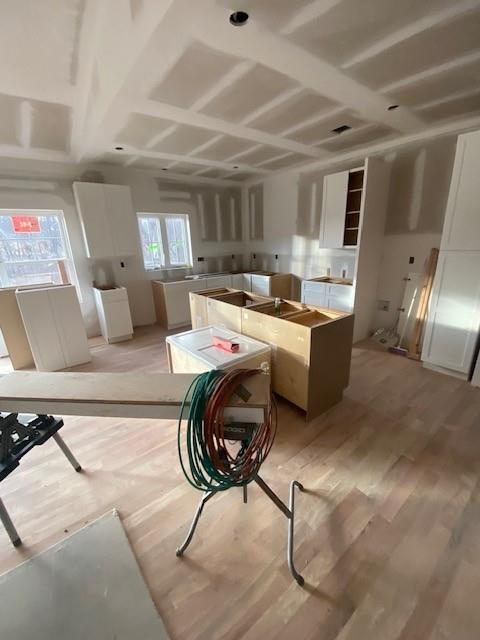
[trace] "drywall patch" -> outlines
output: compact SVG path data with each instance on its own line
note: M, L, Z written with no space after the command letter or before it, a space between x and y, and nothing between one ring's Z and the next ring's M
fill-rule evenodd
M182 155L191 153L196 148L214 138L217 134L210 130L188 125L177 125L173 131L153 146L153 149L167 153L177 154Z
M214 143L207 148L201 151L198 155L205 159L219 161L224 161L231 157L249 149L253 144L251 140L247 140L240 138L224 135L218 141Z

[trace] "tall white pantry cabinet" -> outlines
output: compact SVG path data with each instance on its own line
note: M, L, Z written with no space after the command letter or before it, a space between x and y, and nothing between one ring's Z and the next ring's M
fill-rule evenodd
M480 159L480 131L459 135L437 267L435 276L422 352L422 359L426 365L448 370L468 379L474 365L480 326L480 179L479 175Z

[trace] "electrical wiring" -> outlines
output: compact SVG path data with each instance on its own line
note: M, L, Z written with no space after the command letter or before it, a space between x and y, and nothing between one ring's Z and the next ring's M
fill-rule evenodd
M227 445L225 434L224 411L232 395L246 379L254 375L258 375L261 371L256 369L236 369L231 371L213 370L199 375L191 384L181 405L178 427L177 440L178 452L182 470L188 482L197 489L204 491L221 491L237 486L244 486L255 478L261 465L267 456L273 444L276 430L276 407L272 397L263 423L256 425L249 437L242 441L238 450L233 451ZM186 420L186 430L181 424ZM184 440L181 436L185 430Z

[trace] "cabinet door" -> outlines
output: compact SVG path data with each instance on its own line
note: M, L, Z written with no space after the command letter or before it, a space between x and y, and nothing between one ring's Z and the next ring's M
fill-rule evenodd
M244 275L246 274L232 274L231 279L232 277L232 282L231 286L236 289L243 290L244 288Z
M480 322L480 252L450 252L440 252L432 295L422 354L422 359L429 363L467 374L471 366L478 334Z
M441 250L480 250L480 182L477 169L480 165L480 131L472 133L459 136L447 207L441 246Z
M112 339L133 334L133 329L128 300L121 300L113 302L108 302L104 303L104 315L105 321L106 339Z
M252 274L251 277L251 292L259 295L263 295L270 296L270 277L268 276Z
M130 188L126 186L118 185L103 185L106 211L114 252L117 257L135 255L139 252L139 242L138 229L133 209Z
M164 284L165 292L165 299L167 314L168 328L183 326L190 324L190 315L189 292L205 289L205 279L191 281L168 283Z
M304 281L302 284L302 303L322 307L326 307L326 290L327 286L323 283L309 282Z
M243 284L242 288L244 291L251 292L252 290L252 285L251 274L247 273L241 275L243 275Z
M324 176L323 189L322 211L320 225L320 248L343 248L348 185L349 171Z
M73 184L73 190L82 228L87 255L89 258L103 258L115 256L115 251L110 230L110 226L107 214L104 192L104 185L95 183L87 183L77 182Z
M208 289L212 289L224 287L232 287L232 276L228 275L218 276L209 278L205 278L206 288Z

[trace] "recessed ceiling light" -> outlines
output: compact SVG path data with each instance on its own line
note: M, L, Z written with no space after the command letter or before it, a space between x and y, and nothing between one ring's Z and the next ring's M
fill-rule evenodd
M352 127L348 125L341 125L331 130L331 132L336 134L340 134L346 131L351 129Z
M168 171L168 168L164 168L166 167L162 168L162 171Z
M391 105L386 109L390 111L397 109L400 106L397 104L393 104L395 105Z
M124 147L122 146L115 146L115 150L120 151L124 150Z
M239 167L240 166L237 165L233 166L233 169L238 169Z
M232 13L231 12L229 19L230 24L233 26L243 26L247 23L249 18L249 14L243 11L236 11Z

